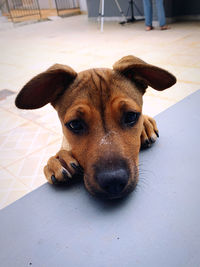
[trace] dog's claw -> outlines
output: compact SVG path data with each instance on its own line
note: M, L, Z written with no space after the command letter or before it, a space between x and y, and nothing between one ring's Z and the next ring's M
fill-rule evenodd
M77 165L74 163L69 164L74 168L76 172L82 174L83 172L83 168L79 165Z
M65 180L69 180L67 179L72 178L71 174L65 169L63 169L62 172L62 174Z
M145 146L148 147L151 145L151 142L148 140L145 141Z
M141 146L141 149L145 149L150 147L151 145L150 141L149 141L147 138Z
M154 130L155 133L158 138L159 138L159 132L156 130Z
M83 174L83 169L79 166L78 162L74 159L69 151L64 150L60 150L55 156L50 157L47 163L47 164L44 168L44 173L47 179L50 183L55 185L60 184L68 184L73 178L73 176L78 176L79 174Z
M58 182L55 176L53 174L51 177L52 182L54 185L58 184Z
M152 137L149 138L151 139L149 139L151 144L155 143L156 142L156 138Z
M141 135L141 149L143 149L151 147L153 143L155 143L158 137L159 137L159 133L157 128L156 121L152 118L148 116L144 115L143 116L144 120L143 125L143 129Z

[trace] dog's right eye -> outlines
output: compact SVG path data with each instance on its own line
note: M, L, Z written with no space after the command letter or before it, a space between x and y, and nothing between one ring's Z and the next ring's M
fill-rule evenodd
M135 112L129 111L131 112L126 112L123 114L122 121L123 126L128 127L133 127L135 125L139 118L140 114L139 112Z
M84 121L80 119L77 119L73 120L65 124L66 127L71 131L76 134L82 134L86 132L87 128L87 127Z

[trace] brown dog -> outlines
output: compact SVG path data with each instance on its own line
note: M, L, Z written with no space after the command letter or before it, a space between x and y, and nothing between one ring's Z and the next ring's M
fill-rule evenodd
M158 135L158 130L154 119L147 116L142 115L142 97L145 91L148 86L160 91L170 87L176 82L176 78L171 74L164 70L146 63L138 58L131 56L127 56L115 63L112 69L103 68L86 70L77 74L74 70L67 66L57 64L35 77L25 85L16 98L16 107L23 109L37 109L49 103L57 110L59 118L61 122L63 131L63 141L61 150L54 156L49 159L47 164L44 168L45 175L49 183L53 183L66 182L70 179L78 172L84 170L84 182L86 187L90 193L110 198L118 198L123 196L134 189L138 180L138 163L139 151L141 147L148 147L155 141ZM66 150L70 145L70 149Z

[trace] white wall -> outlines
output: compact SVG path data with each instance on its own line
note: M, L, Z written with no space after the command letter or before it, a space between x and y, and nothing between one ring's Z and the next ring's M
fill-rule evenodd
M40 8L42 9L46 9L50 8L50 9L54 8L52 9L56 8L55 1L56 0L38 0ZM87 5L86 0L79 0L80 6L81 11L86 11L87 13ZM63 2L64 4L64 1Z
M55 1L53 0L38 0L38 2L41 10L42 9L55 9L56 8Z
M81 11L86 11L87 13L87 5L86 0L79 0L80 4L80 7Z

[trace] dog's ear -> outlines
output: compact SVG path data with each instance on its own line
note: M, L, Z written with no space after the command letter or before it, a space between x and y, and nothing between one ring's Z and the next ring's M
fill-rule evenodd
M67 88L70 85L77 75L77 73L71 68L67 66L59 64L55 64L46 71L36 76L29 81L22 89L17 96L15 102L16 106L21 109L36 109L41 107L56 100Z
M172 74L165 70L155 66L148 64L140 59L136 57L132 56L127 56L125 57L124 57L118 61L113 65L113 69L126 77L137 84L142 93L145 93L146 88L149 86L157 90L161 91L170 87L176 83L176 78Z

